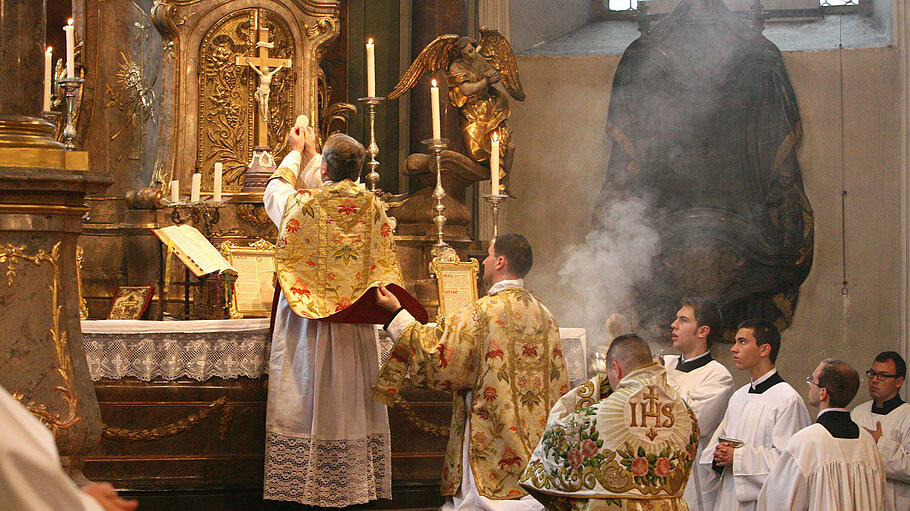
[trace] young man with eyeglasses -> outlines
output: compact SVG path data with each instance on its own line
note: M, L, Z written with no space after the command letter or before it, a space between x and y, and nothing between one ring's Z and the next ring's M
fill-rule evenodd
M881 454L887 478L885 493L885 511L900 511L910 509L910 404L904 403L898 394L906 375L906 364L901 355L893 351L886 351L876 355L871 369L866 372L871 400L855 407L851 413L852 419L872 435Z
M725 415L699 460L700 464L714 469L705 471L711 477L702 485L720 484L714 507L715 511L754 511L762 486L791 436L810 424L808 411L801 397L777 372L775 364L780 347L780 332L770 323L763 320L747 320L740 324L731 350L737 368L748 372L752 381L737 390L730 399Z
M829 511L870 511L883 509L885 476L881 458L872 436L852 421L845 407L853 400L859 387L859 377L855 369L841 360L824 359L806 380L809 389L808 402L819 410L816 423L803 429L792 436L765 482L759 496L758 511Z

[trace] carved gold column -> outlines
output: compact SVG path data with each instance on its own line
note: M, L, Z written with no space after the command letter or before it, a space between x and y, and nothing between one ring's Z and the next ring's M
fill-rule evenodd
M65 150L53 137L52 125L40 118L43 65L45 1L39 1L0 2L0 90L0 272L0 317L6 333L0 339L0 384L18 399L53 431L61 454L67 456L74 473L78 473L79 464L71 461L98 444L101 435L98 405L88 372L81 339L76 269L76 239L80 231L86 193L101 191L113 181L109 177L89 172L87 152Z

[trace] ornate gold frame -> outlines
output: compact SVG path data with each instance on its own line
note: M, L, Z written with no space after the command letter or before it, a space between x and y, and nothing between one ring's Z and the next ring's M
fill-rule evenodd
M452 257L437 257L433 259L430 265L431 272L436 275L439 301L437 313L437 318L441 318L449 312L453 312L451 307L447 307L445 296L447 292L454 292L458 296L469 300L468 304L478 299L477 278L479 271L479 262L473 258L463 262L456 255ZM467 289L452 286L452 281L454 276L466 277L470 283ZM449 299L450 305L453 300Z
M79 307L79 314L80 320L88 319L88 314L87 303L84 297L82 279L82 270L84 266L84 249L80 246L77 245L76 250L76 276L78 293Z
M53 387L52 391L61 393L63 399L70 408L64 418L58 413L50 413L46 404L40 404L33 401L24 402L24 392L12 392L13 397L22 402L25 407L56 434L58 430L70 428L80 420L76 413L78 401L72 382L74 378L71 360L67 351L68 344L67 333L60 328L60 320L63 308L59 301L62 280L60 262L60 251L62 242L57 242L49 254L41 248L34 255L26 254L26 246L9 244L0 247L0 263L6 263L6 275L8 284L11 288L17 275L15 266L21 261L30 262L37 266L48 264L53 268L53 281L50 287L52 300L51 307L53 326L47 331L54 345L58 366L56 370L63 380L63 385Z
M258 257L268 257L272 259L274 269L275 247L272 243L265 240L260 239L245 247L235 245L230 241L226 241L219 246L220 251L232 266L236 266L234 258L237 256ZM234 286L229 308L231 319L239 319L245 317L269 317L271 313L271 309L241 309L238 302L238 297ZM236 286L237 281L243 276L238 272L238 277L230 285Z

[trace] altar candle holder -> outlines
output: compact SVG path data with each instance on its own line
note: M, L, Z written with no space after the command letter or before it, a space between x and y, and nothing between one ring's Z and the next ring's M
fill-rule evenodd
M493 217L493 240L498 236L498 216L501 203L506 199L513 198L509 195L503 194L484 194L483 197L491 206Z
M371 158L368 164L371 170L366 176L370 187L370 191L374 193L381 191L377 187L379 181L381 177L377 170L380 164L375 158L379 153L379 148L376 142L375 135L375 118L376 114L375 110L376 106L380 104L388 98L382 97L362 97L357 100L367 104L369 111L370 133L370 143L368 149Z
M63 86L66 102L66 124L63 133L63 142L66 150L76 150L74 140L76 136L76 131L74 121L77 104L76 98L81 86L84 82L83 78L74 77L76 78L64 78L57 81Z
M422 142L434 151L436 160L436 185L432 196L437 200L437 204L435 208L437 215L433 218L433 222L436 226L438 239L432 250L433 255L439 255L449 246L444 240L444 226L447 220L443 213L446 208L443 203L446 193L442 185L441 178L441 152L447 148L448 138L431 138Z

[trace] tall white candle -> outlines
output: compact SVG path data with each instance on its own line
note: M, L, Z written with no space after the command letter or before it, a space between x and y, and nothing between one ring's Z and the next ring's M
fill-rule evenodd
M172 180L170 183L170 195L172 203L179 203L179 180Z
M216 162L214 166L213 183L213 197L214 201L219 202L222 200L222 188L223 166L222 162Z
M375 59L373 38L370 38L366 44L367 81L367 97L376 97L375 78Z
M200 201L201 181L201 173L194 173L192 177L191 190L191 202L195 203Z
M74 39L74 33L73 18L69 18L67 25L63 27L66 39L66 68L67 78L74 78L75 75L74 70L74 48L75 44Z
M492 195L498 195L500 192L500 183L499 160L500 156L499 147L499 139L497 133L494 132L492 136L490 159L491 185Z
M52 74L52 47L48 47L45 52L44 67L44 86L43 109L45 111L50 111L51 109Z
M441 139L440 109L439 100L439 90L435 79L433 79L431 89L431 102L433 139Z

